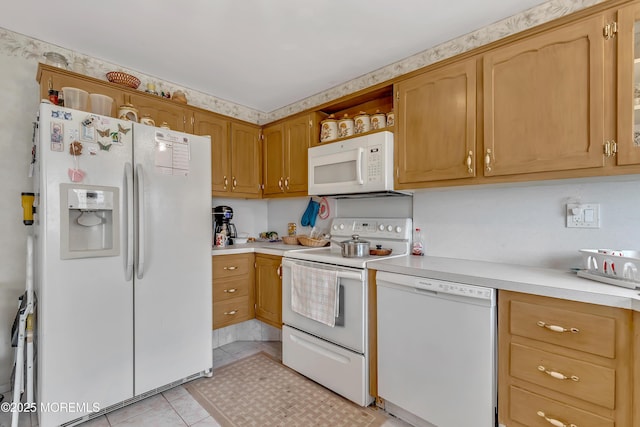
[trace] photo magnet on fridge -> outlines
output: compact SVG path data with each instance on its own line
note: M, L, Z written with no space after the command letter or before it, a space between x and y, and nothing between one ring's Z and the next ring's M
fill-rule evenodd
M63 123L55 122L51 122L51 151L55 151L60 152L64 151L64 128Z

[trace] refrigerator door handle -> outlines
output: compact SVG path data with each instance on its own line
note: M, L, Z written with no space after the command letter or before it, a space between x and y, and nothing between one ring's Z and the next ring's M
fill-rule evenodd
M136 276L138 279L142 279L144 275L145 245L145 215L144 192L144 172L141 164L136 164L137 192L138 236L138 246L136 263Z
M125 280L130 281L133 276L134 238L133 221L134 221L133 188L133 172L131 163L125 163L125 178L124 182L125 186L124 190L126 217L126 221L123 221L125 226L126 245L125 250L125 263L124 267L125 273Z

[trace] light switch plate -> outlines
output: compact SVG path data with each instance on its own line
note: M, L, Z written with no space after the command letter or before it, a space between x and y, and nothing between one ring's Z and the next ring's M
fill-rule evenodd
M571 228L600 228L600 205L592 203L568 203L566 209L566 227Z

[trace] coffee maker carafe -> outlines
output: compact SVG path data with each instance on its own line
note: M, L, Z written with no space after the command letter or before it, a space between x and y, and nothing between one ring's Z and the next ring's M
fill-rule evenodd
M224 229L226 229L228 240L228 244L233 244L233 239L237 237L237 232L234 224L229 221L233 218L233 211L231 207L227 206L217 206L213 208L214 228L214 243L218 234Z

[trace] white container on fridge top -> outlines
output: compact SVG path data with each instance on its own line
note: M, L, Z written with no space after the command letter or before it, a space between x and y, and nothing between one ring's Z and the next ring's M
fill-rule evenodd
M212 366L211 320L210 199L210 141L208 137L195 136L41 103L36 144L35 183L38 199L35 226L37 267L35 273L36 294L38 299L37 328L37 404L72 402L85 405L70 411L39 411L39 425L46 426L72 422L92 412L108 410L124 401L134 401L143 394L158 392L175 381L210 374Z

